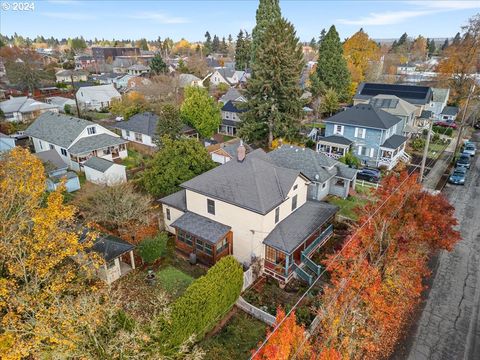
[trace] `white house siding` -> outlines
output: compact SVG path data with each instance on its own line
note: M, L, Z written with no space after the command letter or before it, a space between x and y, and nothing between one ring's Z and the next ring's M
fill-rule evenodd
M211 157L213 161L221 164L225 164L227 162L231 160L230 157L228 157L215 153L211 153Z
M123 139L153 147L157 146L156 145L153 141L151 137L145 134L140 134L142 138L141 142L136 140L135 135L136 133L132 131L128 131L123 129L121 131L121 135Z
M72 162L70 158L70 154L67 149L63 148L67 151L67 155L66 156L62 154L61 147L57 145L35 138L32 137L33 142L35 151L37 153L49 150L53 148L59 155L65 163L65 164L69 165L69 167L73 169L71 162L72 164Z
M165 230L173 234L175 234L175 229L170 225L185 213L184 212L173 207L167 206L168 205L163 205L163 217L165 226ZM169 209L170 213L170 221L167 217L167 209Z
M84 166L85 176L86 174L86 180L97 184L101 184L109 186L117 184L126 182L127 181L126 177L125 166L116 164L114 164L103 173L87 166Z
M250 264L253 256L264 258L264 248L263 241L268 234L273 230L276 225L275 220L275 209L264 215L206 196L187 190L186 197L187 209L192 212L211 219L226 225L230 226L233 233L233 255L242 263ZM291 209L292 197L297 194L297 209L301 207L306 201L308 188L307 183L303 178L298 177L295 183L299 187L295 190L291 189L287 196L287 200L280 205L280 213L279 222L292 213ZM207 213L207 199L211 199L215 201L215 215Z

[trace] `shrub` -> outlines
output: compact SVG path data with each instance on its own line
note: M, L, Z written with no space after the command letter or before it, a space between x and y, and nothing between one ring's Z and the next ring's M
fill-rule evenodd
M411 145L414 150L418 151L423 149L425 145L425 139L421 138L416 138L416 139L412 141Z
M209 269L206 275L199 278L190 285L182 296L175 301L171 307L170 317L162 319L160 340L165 349L165 353L174 350L193 335L195 335L196 340L200 340L210 330L211 330L219 319L230 310L240 295L243 283L243 270L241 265L236 259L231 256L226 256L216 263L213 267Z
M140 256L145 263L152 263L154 262L166 253L166 249L167 245L168 237L167 233L163 232L158 235L154 238L148 238L144 240L138 245L137 249Z
M352 152L348 152L346 155L338 159L341 162L351 167L353 167L358 168L361 164L361 163L360 159L355 156Z
M431 141L434 143L438 143L440 139L440 135L437 133L435 133L432 138Z
M64 112L67 114L72 114L72 110L71 105L67 104L65 104L64 107Z

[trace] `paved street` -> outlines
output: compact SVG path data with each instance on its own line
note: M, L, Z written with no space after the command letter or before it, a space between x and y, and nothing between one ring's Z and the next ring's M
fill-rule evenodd
M445 193L456 209L456 215L459 220L462 240L451 253L444 252L439 255L438 266L434 275L426 304L419 320L415 335L408 353L408 359L414 360L431 359L451 359L480 360L480 326L479 321L480 299L480 158L477 154L474 166L470 171L465 187L447 185ZM477 131L476 138L478 148L480 135Z

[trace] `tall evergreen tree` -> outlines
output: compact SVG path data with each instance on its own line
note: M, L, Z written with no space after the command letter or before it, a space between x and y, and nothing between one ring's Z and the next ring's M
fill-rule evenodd
M315 75L317 82L313 81L312 83L316 83L323 89L331 88L335 90L343 102L348 98L351 78L347 65L347 63L343 55L343 48L336 28L332 25L322 41L319 48L319 56ZM319 87L313 91L319 93Z
M223 37L221 42L220 47L221 52L225 54L226 53L228 48L227 49L227 45L225 37Z
M207 31L204 36L205 36L204 48L205 54L206 55L210 54L212 51L212 41L210 33Z
M326 35L326 31L325 28L323 28L320 33L319 39L318 42L318 46L320 46Z
M313 50L316 50L317 48L317 39L316 41L315 37L313 37L310 42L309 45Z
M249 66L251 54L251 40L248 34L240 30L236 40L235 49L235 66L236 70L246 70Z
M446 49L449 45L449 41L448 38L446 39L445 40L441 48L442 51Z
M260 36L257 31L257 46L255 59L252 63L252 76L247 85L247 98L246 111L243 115L240 126L239 135L248 141L254 141L264 143L267 138L270 147L275 136L294 140L298 133L298 127L302 114L303 105L300 99L301 94L300 79L304 64L302 48L293 25L281 17L270 23L262 31Z
M281 18L281 12L279 4L279 0L260 0L259 5L256 12L256 25L252 32L252 43L251 58L252 62L254 61L259 44L262 40L261 41L261 36L265 30L268 25L276 20Z
M434 54L436 51L436 45L434 39L430 39L429 43L427 40L428 48L428 53L430 56Z
M220 49L220 41L218 36L216 35L214 35L212 42L212 52L218 52Z
M457 45L455 44L459 44L461 40L461 36L460 32L457 32L457 33L453 39L452 44Z

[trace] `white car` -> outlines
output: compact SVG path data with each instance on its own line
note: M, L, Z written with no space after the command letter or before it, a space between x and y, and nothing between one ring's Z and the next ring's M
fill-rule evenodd
M464 144L463 153L468 154L471 156L475 156L476 152L476 147L474 143L470 142L467 142Z

